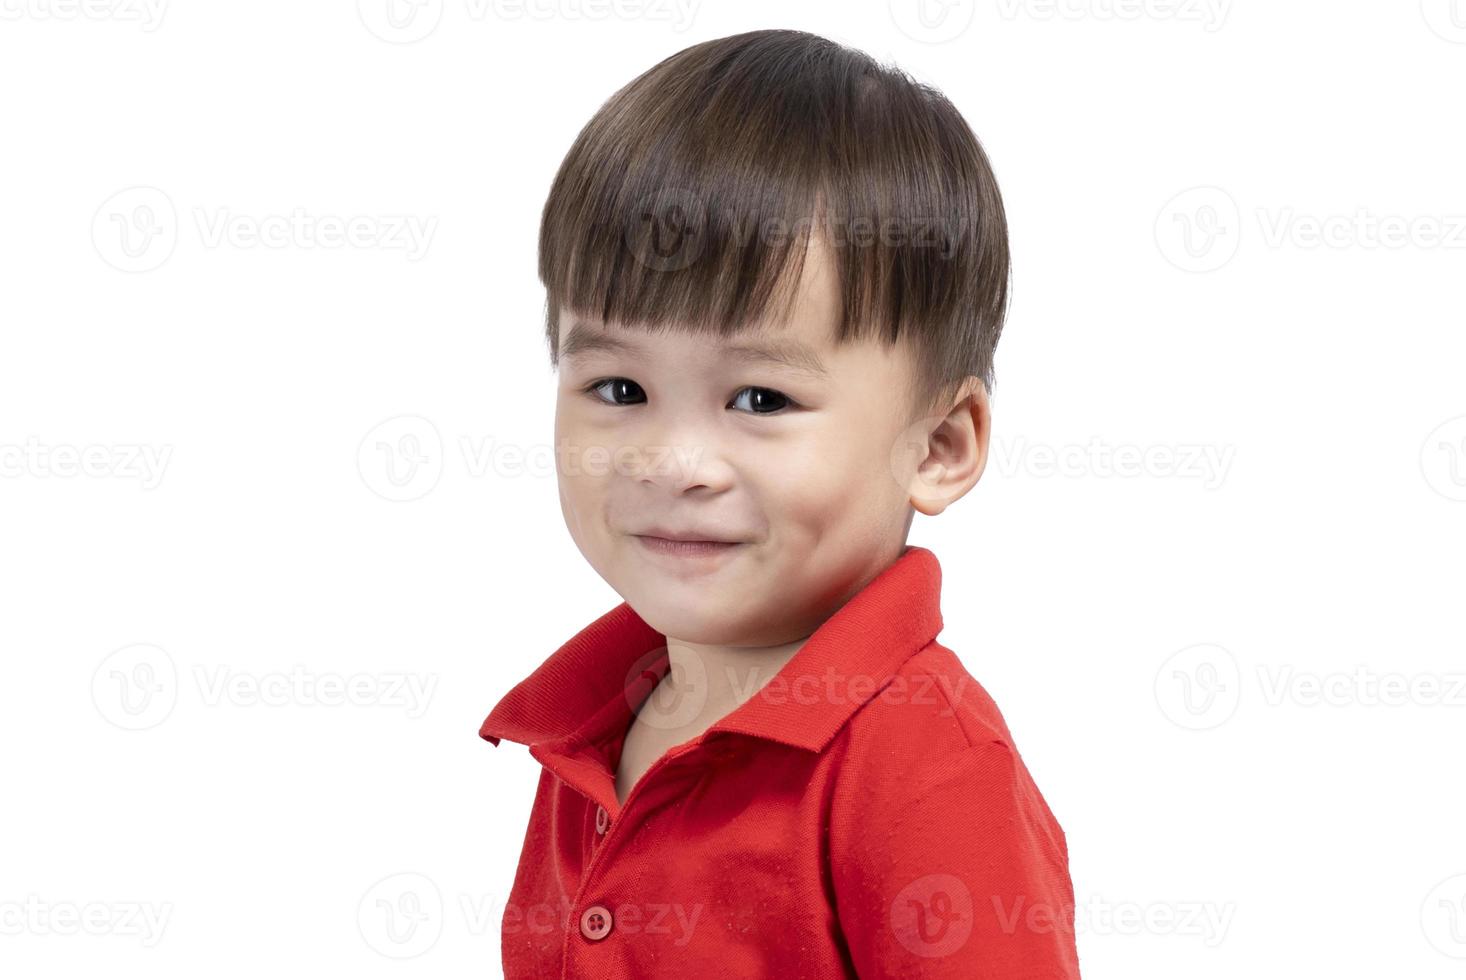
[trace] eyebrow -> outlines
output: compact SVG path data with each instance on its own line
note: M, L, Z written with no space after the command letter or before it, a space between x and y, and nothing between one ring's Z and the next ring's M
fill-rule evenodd
M746 363L760 363L781 366L819 378L828 378L829 371L815 351L800 343L775 341L755 344L718 344L719 353ZM648 352L645 346L634 341L595 331L578 322L572 324L559 353L560 358L568 359L592 352L602 352L632 356L645 357Z

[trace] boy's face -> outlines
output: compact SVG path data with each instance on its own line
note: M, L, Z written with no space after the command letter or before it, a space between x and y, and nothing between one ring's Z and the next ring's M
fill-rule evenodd
M692 643L761 646L790 642L809 634L864 582L900 555L911 517L911 473L892 457L909 423L906 395L914 364L905 344L885 349L876 341L834 345L838 292L829 257L822 248L811 247L791 319L781 327L745 331L724 341L716 336L635 331L587 323L567 312L561 317L559 378L555 430L560 501L571 535L588 562L651 626L669 636ZM729 542L691 554L670 552L647 538L658 533ZM803 366L780 363L748 352L771 347L797 351Z

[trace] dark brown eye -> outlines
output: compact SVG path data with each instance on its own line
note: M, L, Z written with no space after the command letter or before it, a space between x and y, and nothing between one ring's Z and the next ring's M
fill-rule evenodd
M735 407L743 399L744 394L748 395L748 410L756 414L774 414L791 403L787 396L775 390L761 387L751 386L740 390L734 400Z
M635 404L645 401L645 393L637 383L627 378L608 378L590 385L586 390L595 397L616 405ZM610 393L609 398L599 393L604 389L608 389Z

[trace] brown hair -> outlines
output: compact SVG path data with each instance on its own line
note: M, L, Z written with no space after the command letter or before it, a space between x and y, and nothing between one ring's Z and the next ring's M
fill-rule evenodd
M916 388L907 393L915 416L931 411L970 374L993 386L993 357L1007 306L1009 265L1006 219L996 180L977 138L949 99L901 71L818 35L792 30L760 30L699 43L666 58L614 93L582 129L559 168L544 208L539 241L539 276L547 291L547 330L552 364L558 365L559 322L563 311L644 329L698 330L727 336L772 314L782 323L813 231L833 245L842 309L836 342L873 337L908 342L915 357Z

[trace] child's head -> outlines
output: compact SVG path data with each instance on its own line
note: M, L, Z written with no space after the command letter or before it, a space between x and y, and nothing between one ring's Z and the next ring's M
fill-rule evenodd
M561 502L572 536L590 564L658 630L691 642L770 645L805 635L902 551L915 508L934 515L973 486L986 460L992 363L1007 301L1007 226L996 182L976 138L955 108L939 93L860 53L806 33L771 29L700 43L662 61L614 94L584 128L561 165L544 210L539 257L552 361L559 371L556 435ZM703 557L668 556L640 538L658 533L739 542Z

